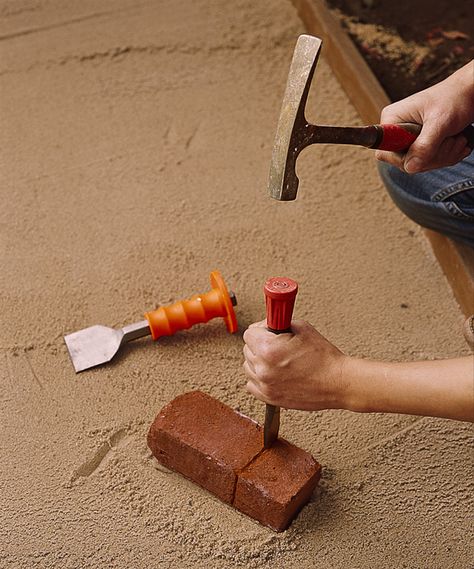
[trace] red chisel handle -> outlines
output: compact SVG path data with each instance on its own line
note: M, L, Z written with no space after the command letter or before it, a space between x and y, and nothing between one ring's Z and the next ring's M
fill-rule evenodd
M402 123L398 124L390 124L374 125L378 133L377 139L371 148L396 152L407 150L416 139L421 131L422 126L414 123ZM467 140L467 145L472 148L474 147L474 128L470 125L463 130L460 134L464 135Z
M294 280L284 277L272 277L267 280L264 286L264 291L266 303L267 326L269 330L277 334L291 331L291 322L298 286Z

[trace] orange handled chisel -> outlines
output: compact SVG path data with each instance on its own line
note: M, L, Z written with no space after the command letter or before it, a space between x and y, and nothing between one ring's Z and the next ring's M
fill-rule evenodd
M162 336L168 336L199 323L204 323L216 317L223 317L227 328L230 333L236 332L237 324L234 307L237 303L234 293L229 292L221 275L217 270L210 273L211 290L202 294L197 294L188 299L145 313L145 320L117 329L96 325L65 336L64 338L76 373L100 365L109 361L113 358L123 344L132 340L149 335L155 340Z

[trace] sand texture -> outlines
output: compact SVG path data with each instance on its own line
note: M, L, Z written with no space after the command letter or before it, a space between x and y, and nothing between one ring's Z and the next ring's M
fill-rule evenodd
M421 232L394 208L378 180L371 151L357 148L311 147L299 158L300 190L296 203L271 202L266 190L271 149L293 47L302 25L288 0L189 1L89 0L0 0L0 79L2 171L0 219L0 441L1 451L0 568L262 567L283 568L471 568L474 553L469 518L473 510L472 427L456 422L406 416L354 414L340 411L283 413L281 436L311 452L324 467L320 488L289 531L278 535L236 512L193 484L157 465L146 445L146 433L157 412L176 395L194 389L202 390L262 421L264 406L244 392L241 333L248 324L264 316L263 283L267 277L284 273L300 282L295 316L310 320L334 342L349 353L393 360L445 357L468 353L461 334L462 316ZM208 289L208 273L217 267L237 294L240 333L231 337L218 320L156 343L144 338L127 347L113 364L75 375L62 335L98 323L116 327L142 319L144 311ZM317 69L308 117L323 124L359 123L356 114L323 59Z

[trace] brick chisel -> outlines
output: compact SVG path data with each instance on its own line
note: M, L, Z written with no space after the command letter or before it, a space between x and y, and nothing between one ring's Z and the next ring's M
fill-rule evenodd
M294 305L298 289L298 285L294 280L284 277L272 277L265 282L264 289L266 304L267 326L268 330L276 334L288 333L291 332L291 323ZM279 431L280 421L280 408L274 405L266 404L264 428L264 448L268 448L277 440Z
M168 306L162 306L150 312L145 313L145 320L118 329L97 325L66 335L64 339L76 373L105 363L111 360L125 343L150 334L154 341L163 336L170 336L181 330L187 329L196 324L203 323L217 317L222 317L229 332L233 333L237 331L237 322L233 307L237 304L235 293L229 292L221 275L217 270L210 273L211 290L205 293L192 295L189 299L176 302Z

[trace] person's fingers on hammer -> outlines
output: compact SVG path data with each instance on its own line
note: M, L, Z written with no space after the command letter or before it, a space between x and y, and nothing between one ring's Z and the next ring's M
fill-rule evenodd
M423 125L422 129L419 135L407 151L404 162L404 170L408 173L416 173L424 171L432 167L433 162L440 146L443 141L443 132L440 125L435 121L429 121Z
M470 149L467 146L467 141L463 134L445 138L439 147L436 155L430 165L430 167L435 168L450 166L454 165L461 161L470 153Z
M380 124L394 124L410 122L422 124L422 120L418 111L410 103L410 98L394 103L387 106L381 111ZM405 153L377 150L375 154L377 160L385 162L392 165L405 172L404 163L405 157Z
M433 161L436 166L448 166L456 164L459 160L462 154L462 150L465 148L464 137L449 137L442 142Z
M467 157L473 150L468 146L468 142L465 136L460 134L455 137L455 144L453 149L453 153L457 163Z
M378 150L374 153L377 160L385 162L394 166L403 171L404 171L404 154L382 150Z
M469 156L473 151L473 149L466 145L462 153L462 156L461 160L463 160Z
M439 156L440 166L451 166L456 164L461 161L465 158L470 154L472 150L467 144L466 138L462 135L457 135L452 138L452 142L450 146L449 153L446 157L441 154Z
M413 111L407 103L406 99L388 105L382 109L380 119L380 124L394 124L406 122L417 122L417 117L413 115Z

